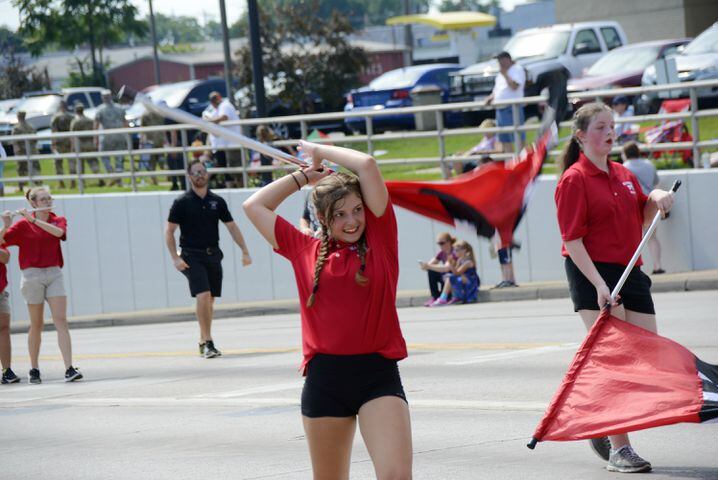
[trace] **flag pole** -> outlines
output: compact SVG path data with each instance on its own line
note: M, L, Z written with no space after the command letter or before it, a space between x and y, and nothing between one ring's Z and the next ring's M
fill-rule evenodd
M632 269L637 261L643 250L655 231L663 213L658 211L654 217L650 226L647 230L628 264L618 282L611 293L611 303L615 300L623 286ZM669 192L673 196L682 183L680 180L676 180Z
M136 91L126 85L121 88L117 94L118 98L128 98L131 100L139 101L144 107L172 120L178 122L192 125L202 130L250 149L284 162L292 164L299 167L306 167L307 163L278 149L257 141L246 136L237 133L223 126L205 120L197 117L182 110L170 107L165 104L154 103L150 97L146 95Z

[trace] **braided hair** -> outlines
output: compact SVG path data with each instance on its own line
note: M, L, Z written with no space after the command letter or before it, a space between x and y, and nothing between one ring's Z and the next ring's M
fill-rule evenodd
M354 193L361 199L361 191L358 177L340 172L328 176L318 182L312 192L311 199L320 218L321 228L319 254L315 265L313 286L311 294L307 301L306 306L311 307L314 303L316 295L318 291L320 274L325 264L329 249L329 233L337 204L348 195ZM362 264L355 275L355 282L362 286L368 285L369 280L364 274L366 266L366 258L367 246L364 234L356 244L357 253Z

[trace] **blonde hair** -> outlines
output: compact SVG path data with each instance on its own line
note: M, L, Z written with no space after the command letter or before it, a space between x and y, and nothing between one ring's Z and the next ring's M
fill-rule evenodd
M25 196L28 201L32 205L36 200L38 192L44 191L50 194L49 187L45 186L36 186L29 189L25 192Z
M449 241L449 242L452 246L456 243L457 239L454 237L448 232L443 232L438 235L438 239L442 240L443 241Z
M578 160L582 148L576 134L580 130L584 132L587 130L592 120L599 114L605 112L612 114L612 109L603 103L599 102L592 102L584 105L577 110L573 117L572 128L572 136L568 143L566 144L557 161L561 175L572 165Z
M454 248L458 249L459 248L464 249L467 253L469 258L473 261L474 259L474 254L472 246L467 242L463 240L459 240L454 244Z
M325 264L329 248L329 231L333 220L336 207L339 202L352 193L362 200L359 181L357 177L342 172L329 175L317 183L311 194L311 200L315 207L321 224L320 245L319 253L315 266L312 291L305 306L310 307L314 304L315 297L318 291L320 274ZM360 259L361 265L355 276L356 283L362 286L368 284L369 280L364 274L366 266L366 258L367 246L364 234L357 243L357 253Z
M492 119L486 118L488 119L484 119L479 125L479 128L495 128L496 126L496 122Z

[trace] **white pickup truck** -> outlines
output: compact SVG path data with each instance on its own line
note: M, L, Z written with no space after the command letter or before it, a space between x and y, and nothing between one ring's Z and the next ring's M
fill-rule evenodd
M516 33L505 46L504 50L510 53L513 59L526 70L525 96L538 95L544 87L551 89L552 84L559 85L564 84L568 78L581 76L582 72L609 51L627 43L626 35L620 25L613 21L599 21L564 24L528 29ZM469 66L450 75L450 102L459 102L481 100L491 93L498 70L498 62L494 59Z

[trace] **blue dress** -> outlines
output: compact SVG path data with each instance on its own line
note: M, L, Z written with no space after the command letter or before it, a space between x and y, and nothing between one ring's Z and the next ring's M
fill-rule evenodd
M463 303L473 303L477 301L480 280L475 267L471 267L465 271L462 275L452 274L450 276L450 281L452 289L452 295L454 299Z

